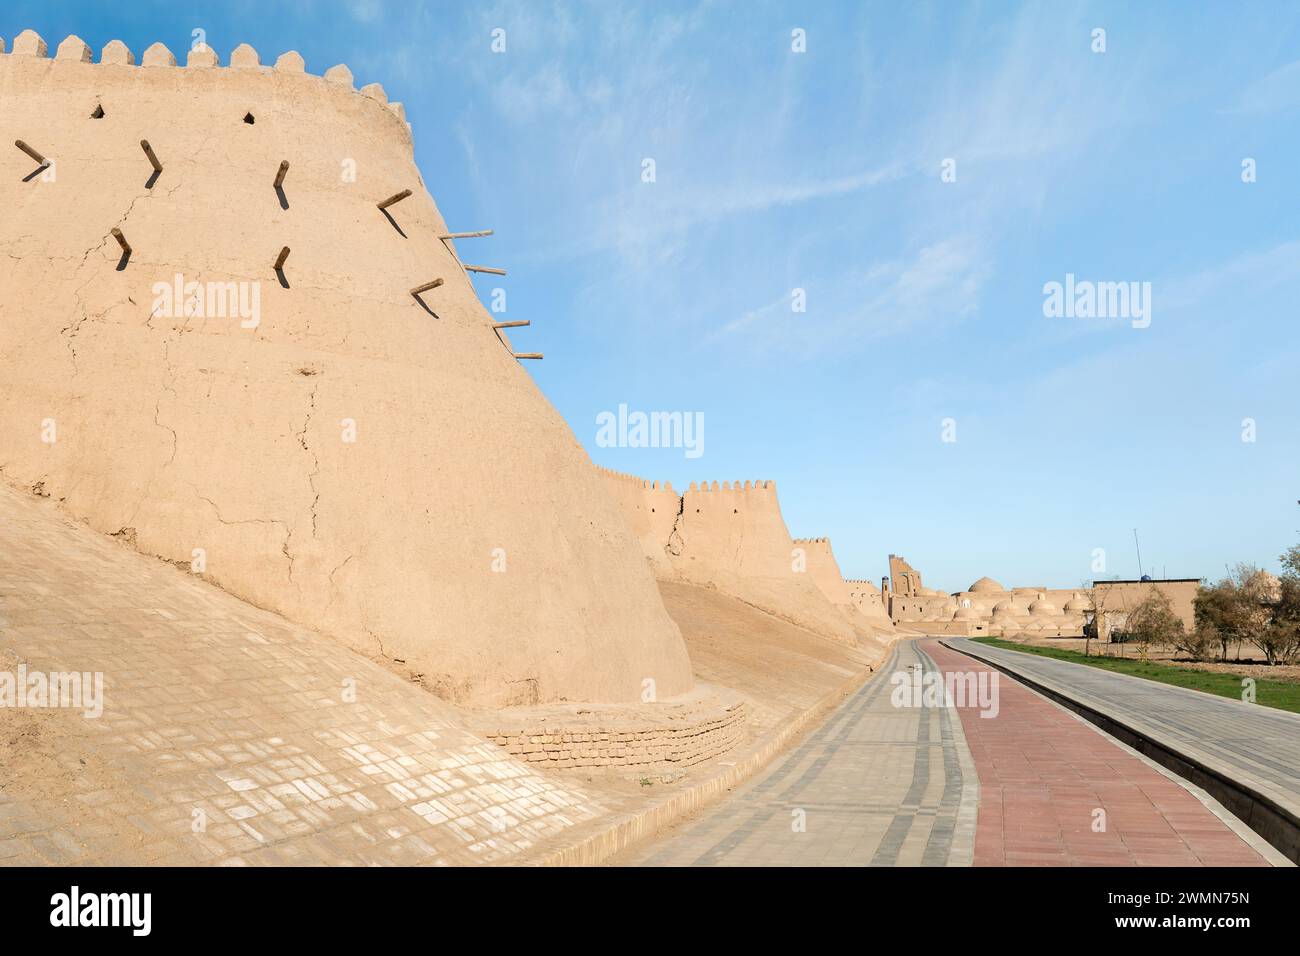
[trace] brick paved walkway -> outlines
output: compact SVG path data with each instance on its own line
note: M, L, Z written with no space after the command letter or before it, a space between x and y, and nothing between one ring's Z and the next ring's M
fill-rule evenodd
M1265 866L1267 861L1185 788L1075 716L1008 677L1000 675L998 716L984 719L975 707L958 708L978 774L981 794L975 849L975 865L1036 865ZM921 644L943 671L994 673L992 667L928 640ZM1095 830L1098 811L1104 811L1104 832Z
M961 640L953 644L1002 666L1009 665L1032 680L1064 691L1067 696L1109 716L1178 754L1183 754L1227 778L1242 782L1300 819L1300 715L1073 663Z
M327 639L250 606L174 568L62 519L48 506L0 486L0 671L102 671L105 709L97 720L66 710L0 708L0 865L112 863L391 864L500 862L603 812L588 796L533 770L459 726L457 714L427 693Z
M897 708L891 705L890 673L919 665L929 673L935 666L913 643L902 643L875 678L838 708L819 729L771 768L695 821L686 823L644 848L635 848L612 862L621 865L968 865L973 857L975 808L978 796L974 773L955 711L940 707Z

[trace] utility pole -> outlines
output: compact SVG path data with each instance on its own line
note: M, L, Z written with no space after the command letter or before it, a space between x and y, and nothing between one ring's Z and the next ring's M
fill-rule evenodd
M1144 574L1140 552L1140 546L1138 539L1137 529L1134 527L1133 532L1135 541L1135 545L1137 552L1137 556L1139 564L1139 575L1141 578Z

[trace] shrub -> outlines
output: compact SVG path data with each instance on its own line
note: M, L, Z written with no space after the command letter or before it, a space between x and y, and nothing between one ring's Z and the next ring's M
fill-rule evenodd
M1192 630L1183 632L1173 639L1172 644L1174 651L1194 661L1207 661L1212 659L1216 650L1222 645L1220 632L1211 624L1199 624Z

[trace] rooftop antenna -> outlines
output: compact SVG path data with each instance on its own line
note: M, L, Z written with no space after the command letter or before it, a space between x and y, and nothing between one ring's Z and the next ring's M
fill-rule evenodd
M1144 574L1140 552L1140 546L1136 527L1133 531L1135 542L1135 547L1137 552L1137 556L1139 564L1139 575L1141 578Z

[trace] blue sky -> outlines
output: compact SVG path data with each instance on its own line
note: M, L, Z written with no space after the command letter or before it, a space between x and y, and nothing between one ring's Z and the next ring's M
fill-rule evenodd
M406 105L425 181L453 230L494 229L472 258L509 268L508 279L480 278L481 295L506 288L509 318L533 320L515 344L547 355L528 367L598 464L683 486L696 479L775 478L792 535L831 536L846 576L879 578L890 551L905 555L931 585L954 591L986 573L1009 585L1071 586L1096 576L1137 576L1132 529L1138 528L1147 572L1213 577L1240 559L1276 568L1278 554L1300 537L1300 426L1296 382L1300 359L1300 8L1290 4L628 3L420 3L413 0L112 4L10 1L0 13L0 37L34 27L52 46L75 32L95 48L120 37L138 54L158 39L181 55L198 27L222 56L247 41L267 60L296 48L315 74L341 61ZM597 448L596 415L619 407L704 414L704 456L687 460L683 449ZM1151 282L1151 320L1045 318L1043 286L1070 273L1084 280ZM1242 182L1242 159L1255 159L1257 182ZM506 52L491 52L493 29L505 29ZM806 31L806 52L791 51L793 29ZM1106 52L1092 52L1094 28L1106 30ZM941 441L944 418L956 421L956 442ZM1106 573L1091 572L1096 548L1106 550ZM792 311L792 289L804 289L807 311ZM1245 418L1255 420L1256 441L1242 441ZM947 158L956 161L956 182L940 177ZM644 159L655 160L655 182L643 182Z

